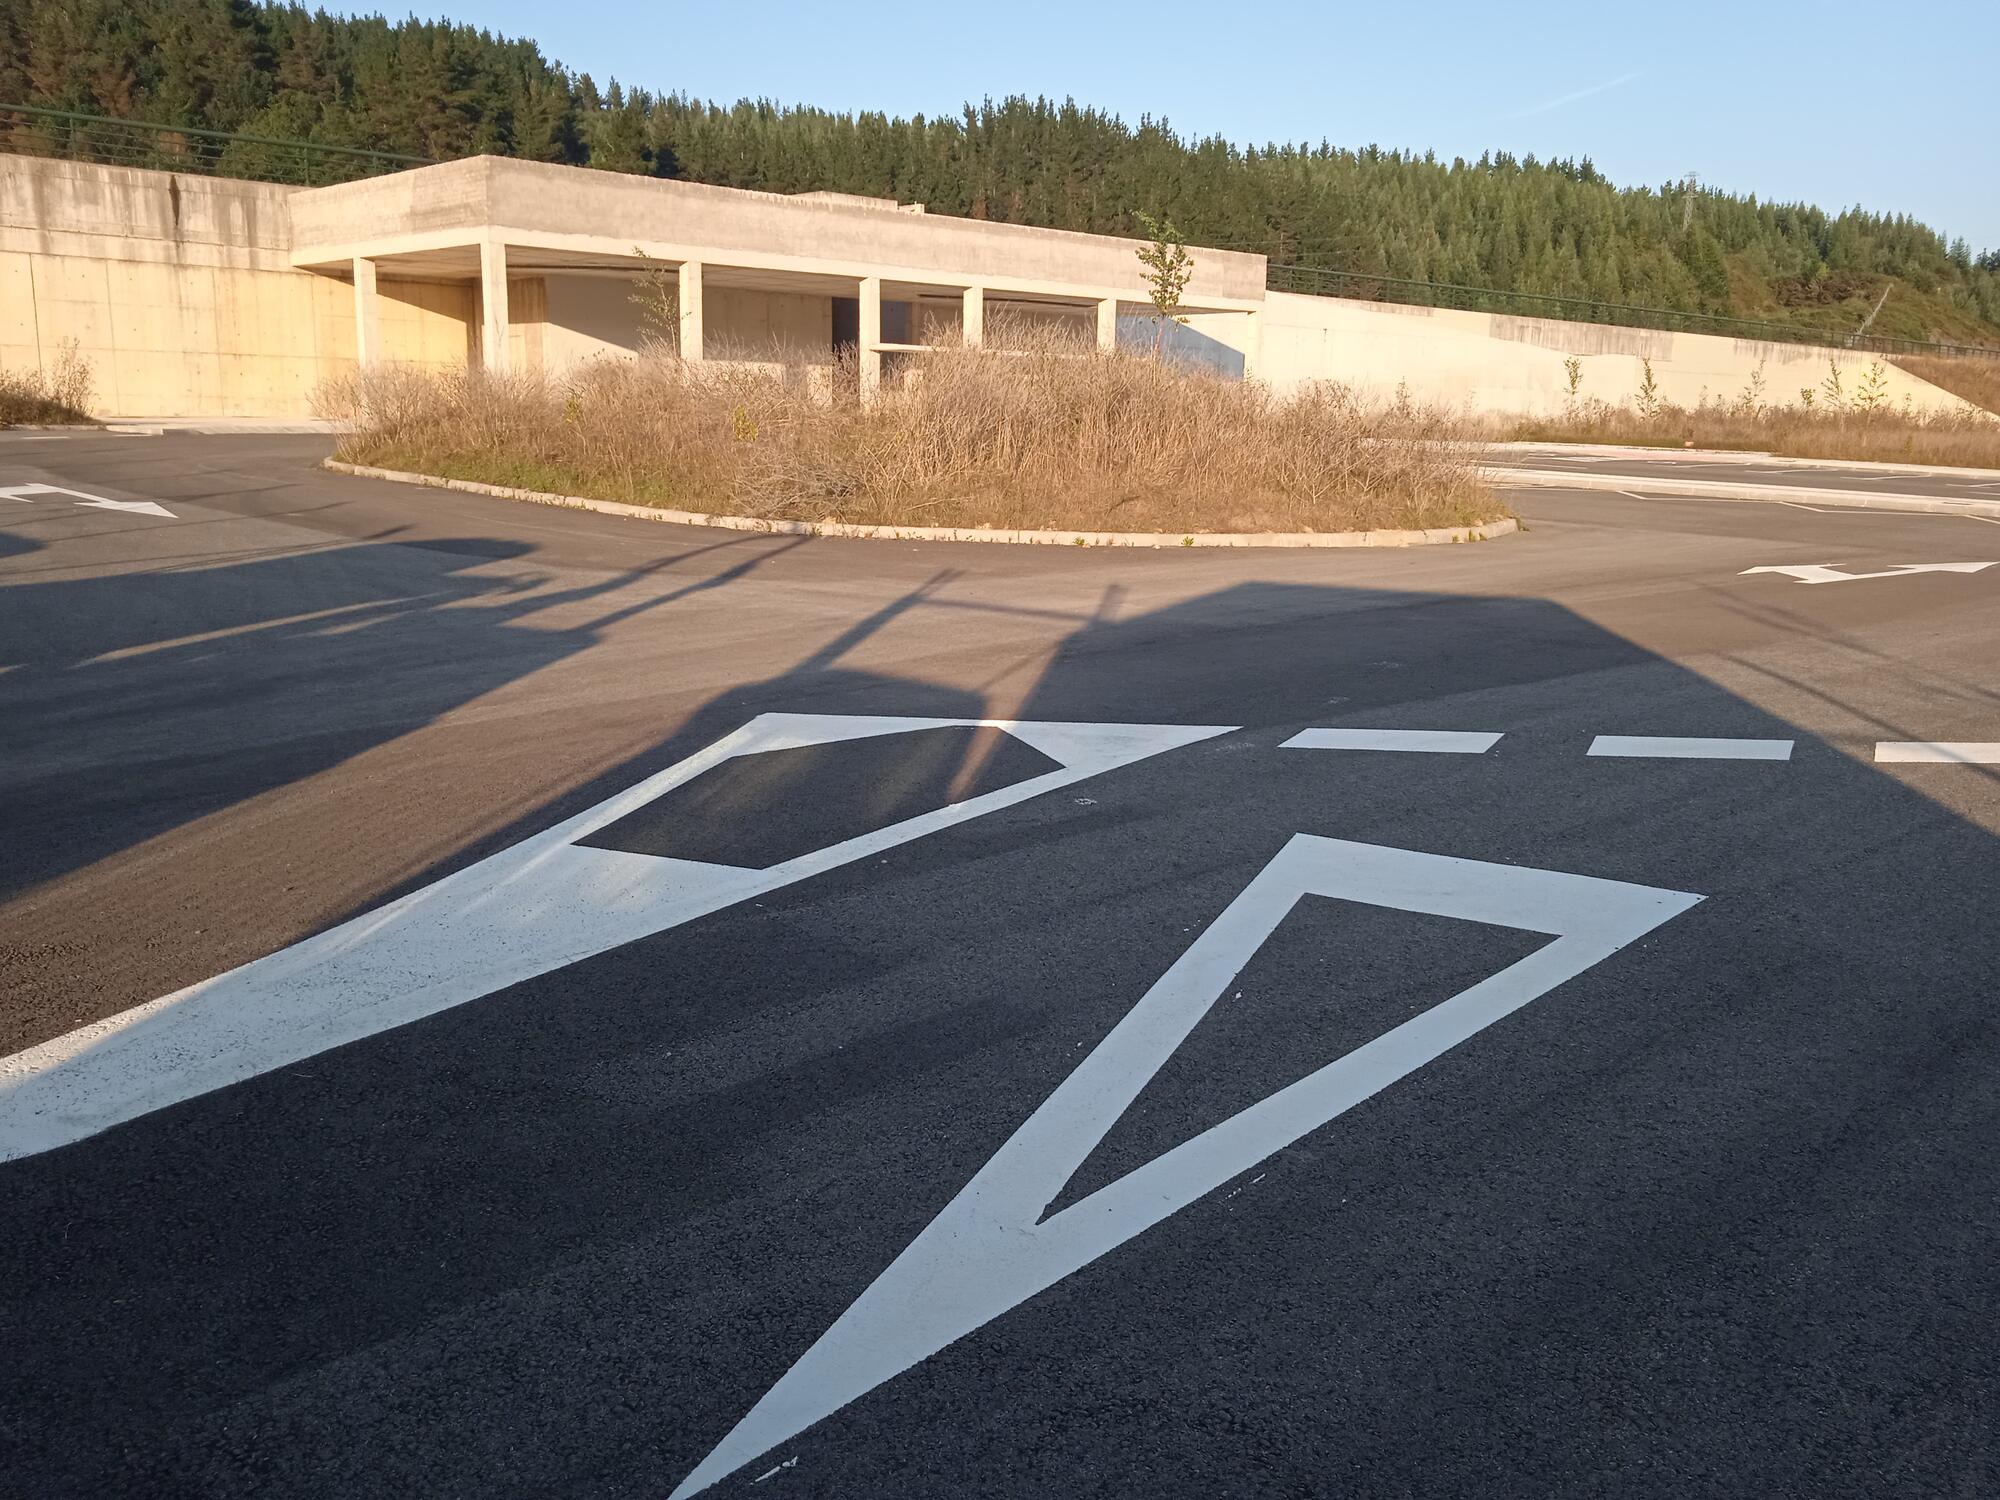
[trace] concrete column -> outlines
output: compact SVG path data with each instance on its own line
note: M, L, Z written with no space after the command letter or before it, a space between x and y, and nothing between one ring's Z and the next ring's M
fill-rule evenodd
M509 323L506 248L504 243L486 240L480 244L483 366L487 374L504 374L507 368Z
M970 348L982 347L984 340L984 295L983 288L975 286L966 288L963 293L962 326L964 346Z
M381 363L382 349L376 263L371 259L357 257L352 262L355 304L357 365L364 371Z
M1259 311L1245 314L1248 326L1243 343L1244 375L1245 380L1256 378L1259 372L1264 317Z
M679 354L684 361L702 361L705 357L705 310L703 262L692 260L680 264L678 277L679 323Z
M1116 349L1119 302L1115 297L1100 300L1097 307L1097 347L1101 353L1113 353Z
M858 342L859 394L864 403L871 402L879 392L882 372L882 320L881 316L882 286L880 277L868 277L860 279L858 299Z

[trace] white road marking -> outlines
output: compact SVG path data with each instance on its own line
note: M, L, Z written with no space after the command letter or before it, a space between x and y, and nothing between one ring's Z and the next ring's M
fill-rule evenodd
M1782 506L1822 514L1849 515L1884 517L1890 519L1904 519L1913 514L1926 514L1919 512L1902 512L1872 511L1852 508L1816 506L1797 501L1782 499L1774 502Z
M1386 730L1331 728L1308 728L1285 742L1279 748L1466 754L1482 754L1503 737L1500 733L1420 730Z
M1879 742L1875 748L1875 762L1882 763L2000 764L2000 742Z
M447 1009L726 907L1155 754L1228 732L1228 727L764 714L709 747L561 824L387 905L272 955L0 1060L0 1162L28 1156L87 1137L116 1124ZM578 846L589 836L730 757L932 728L976 725L1004 729L1060 764L1059 769L758 870Z
M1099 1258L1509 1014L1593 966L1702 899L1690 893L1296 834L924 1230L784 1374L673 1492L672 1500L694 1495L854 1400ZM1550 934L1555 941L1265 1098L1045 1219L1047 1206L1301 898L1309 894Z
M1758 574L1782 574L1807 584L1822 584L1898 577L1926 573L1948 573L1973 574L2000 564L1993 562L1956 562L1944 563L1899 565L1888 570L1865 573L1846 573L1828 565L1788 565L1755 567L1744 570L1739 576Z
M1598 735L1587 751L1588 756L1611 757L1777 760L1789 760L1795 744L1789 739L1717 738L1654 736Z
M149 501L120 501L65 487L36 483L0 488L0 497L31 504L31 496L70 496L73 503L81 506L150 515L171 519L176 518L175 514L159 504Z
M1850 506L1819 506L1793 500L1781 499L1771 503L1813 513L1846 517L1906 521L1928 519L1963 519L2000 524L1995 518L1973 514L1937 511L1907 511L1859 508Z

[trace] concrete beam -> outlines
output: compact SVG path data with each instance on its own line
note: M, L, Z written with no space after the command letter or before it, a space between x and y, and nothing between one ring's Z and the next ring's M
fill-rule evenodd
M705 357L705 308L703 263L698 260L684 260L679 267L678 278L679 322L679 354L684 361L702 361Z
M860 279L858 296L859 318L858 334L859 390L861 400L865 403L873 401L879 391L882 372L882 355L880 346L882 341L882 282L880 277L865 277Z
M496 241L481 241L480 248L482 330L482 364L488 374L504 374L507 368L509 318L506 245Z
M343 273L352 256L382 253L370 247L380 236L409 240L458 227L455 243L466 246L489 233L507 240L518 261L524 246L546 243L631 257L635 245L657 259L840 274L848 287L865 274L959 288L972 279L997 292L1144 300L1136 241L822 201L483 156L291 194L276 219L289 224L294 255L320 253ZM1194 276L1183 300L1192 308L1232 308L1264 301L1266 268L1261 256L1194 246Z
M365 371L380 363L383 349L380 322L380 304L378 292L376 263L372 259L357 257L353 262L354 306L356 322L356 357L358 367Z
M964 288L962 310L963 346L970 348L982 347L984 340L984 312L985 300L983 287L974 286Z
M1117 298L1104 298L1097 304L1096 331L1097 348L1101 353L1114 353L1117 346L1117 325L1119 302Z

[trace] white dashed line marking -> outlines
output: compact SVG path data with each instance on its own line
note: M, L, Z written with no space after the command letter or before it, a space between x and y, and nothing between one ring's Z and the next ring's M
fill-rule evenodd
M2000 742L1879 742L1875 748L1875 761L1879 763L1912 763L2000 765Z
M1698 759L1790 760L1795 741L1787 739L1718 738L1598 735L1586 754L1596 757Z
M1312 728L1303 731L1283 743L1281 748L1410 752L1421 753L1482 754L1503 737L1500 733L1445 731Z

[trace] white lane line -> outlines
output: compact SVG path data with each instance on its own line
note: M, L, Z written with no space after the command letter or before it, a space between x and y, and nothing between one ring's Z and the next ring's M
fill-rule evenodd
M1748 738L1598 735L1587 751L1588 756L1643 758L1698 759L1790 760L1794 744L1791 739L1758 739Z
M1815 506L1792 500L1780 500L1775 502L1783 506L1819 514L1871 516L1899 519L1915 514L1931 514L1919 512L1899 512L1858 510L1851 508Z
M1954 512L1928 511L1871 510L1852 507L1836 507L1818 506L1791 500L1780 500L1775 502L1782 506L1818 514L1896 520L1927 519L1964 519L1990 524L2000 524L2000 519L1974 514Z
M727 907L1145 758L1228 732L1225 726L1201 726L961 720L765 713L704 750L537 835L386 905L276 953L0 1060L0 1163L87 1138L113 1125L428 1016ZM583 846L577 843L730 757L952 726L1001 728L1056 761L1058 769L757 870Z
M1309 728L1282 743L1281 748L1464 754L1481 754L1502 738L1501 733L1416 730L1387 730L1324 728Z
M1877 742L1874 759L1879 763L1912 763L2000 765L2000 742Z

